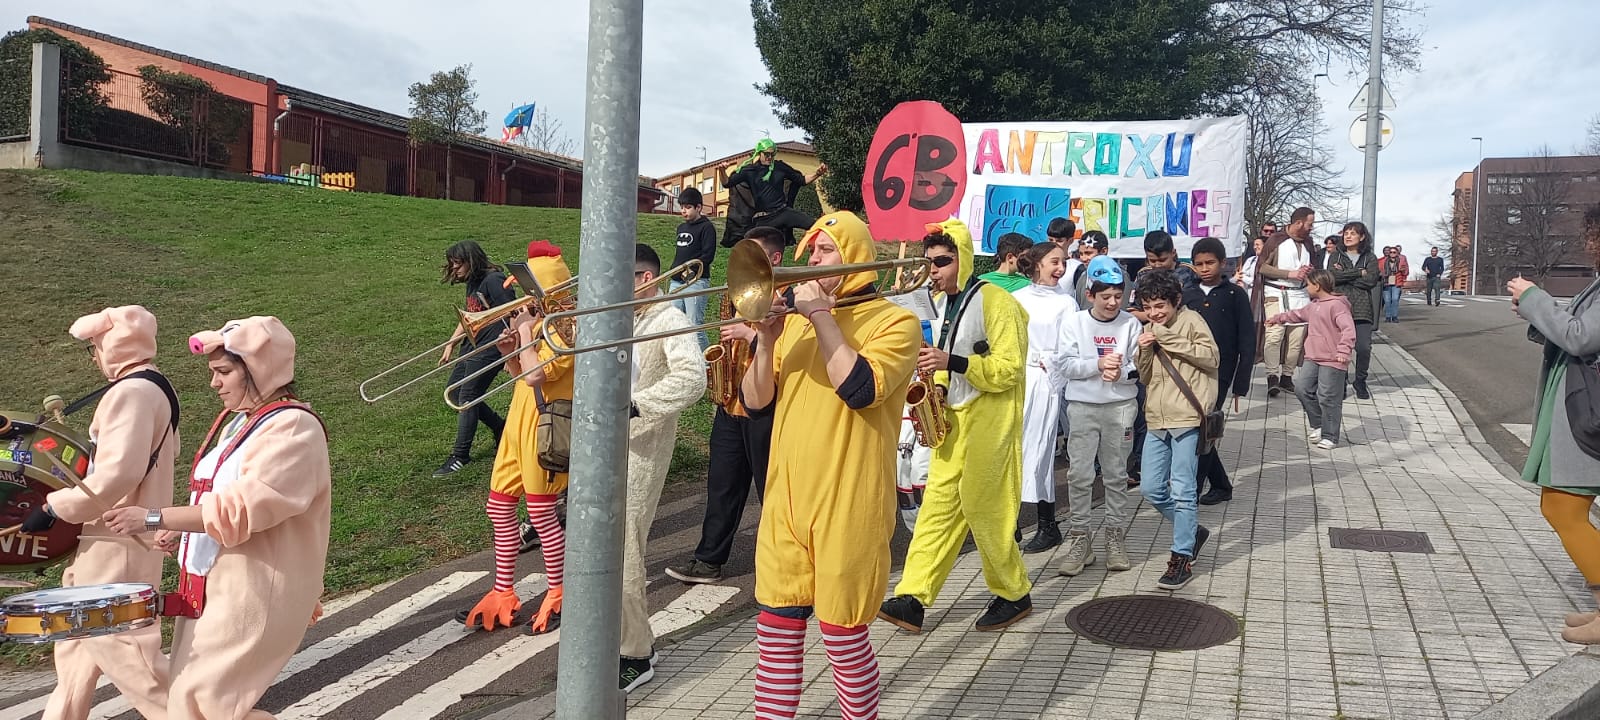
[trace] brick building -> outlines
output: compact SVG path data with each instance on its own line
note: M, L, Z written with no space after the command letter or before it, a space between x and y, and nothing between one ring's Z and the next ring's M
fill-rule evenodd
M148 65L205 79L221 97L206 103L213 114L226 102L232 114L246 119L224 137L202 142L175 141L111 127L96 128L64 119L62 141L137 156L282 180L296 168L311 167L318 177L338 176L343 189L436 198L452 199L490 203L576 208L581 204L583 164L578 160L469 135L444 145L412 143L407 132L409 118L280 83L271 78L37 16L28 17L29 29L45 28L81 44L100 56L112 72L112 81L102 89L116 118L156 118L142 97L138 68ZM639 178L638 209L647 212L663 202L651 179Z
M1595 270L1583 243L1583 217L1585 210L1600 203L1600 156L1555 156L1549 157L1484 158L1475 170L1458 176L1452 194L1452 225L1455 238L1451 266L1452 287L1470 292L1475 218L1478 225L1477 242L1478 294L1503 294L1506 280L1519 274L1535 279L1557 296L1572 296L1594 279ZM1542 267L1550 268L1540 277ZM1475 206L1481 196L1482 207Z

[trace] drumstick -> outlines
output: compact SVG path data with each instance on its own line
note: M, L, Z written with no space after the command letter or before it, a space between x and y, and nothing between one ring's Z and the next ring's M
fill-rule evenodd
M0 529L0 537L5 537L19 533L23 527L20 524L18 525Z
M104 512L110 512L113 508L83 482L79 476L57 458L53 453L47 452L39 453L49 459L53 466L60 471L60 477L69 484L81 491ZM152 549L144 540L136 535L127 536L146 551Z

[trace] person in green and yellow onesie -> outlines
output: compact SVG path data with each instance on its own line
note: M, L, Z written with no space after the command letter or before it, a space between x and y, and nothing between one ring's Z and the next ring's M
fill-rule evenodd
M974 627L986 631L1003 629L1031 613L1030 585L1015 536L1021 489L1021 436L1028 348L1027 313L1008 291L973 276L973 240L963 222L952 219L929 227L923 248L932 265L932 281L940 309L934 347L921 348L917 365L923 372L934 372L935 383L947 389L951 429L946 439L934 452L923 502L896 595L882 603L877 617L915 634L921 631L925 607L932 605L955 563L969 528L979 551L988 588L995 597Z

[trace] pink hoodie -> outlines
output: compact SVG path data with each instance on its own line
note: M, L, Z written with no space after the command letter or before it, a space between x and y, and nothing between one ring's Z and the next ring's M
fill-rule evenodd
M1329 295L1313 301L1303 309L1279 313L1268 320L1274 323L1307 323L1309 327L1304 345L1304 356L1318 365L1343 370L1352 356L1355 342L1355 329L1349 300L1341 295Z

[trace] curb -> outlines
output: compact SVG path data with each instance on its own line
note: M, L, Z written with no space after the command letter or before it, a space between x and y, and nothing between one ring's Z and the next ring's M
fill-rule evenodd
M1590 720L1600 715L1600 656L1582 652L1564 660L1542 673L1513 693L1489 708L1472 716L1472 720ZM1588 688L1574 698L1574 690Z
M1396 352L1417 374L1425 379L1435 391L1439 392L1467 438L1502 475L1535 494L1539 492L1537 488L1521 480L1520 474L1487 440L1457 395L1410 353L1397 341L1380 331L1374 334Z

